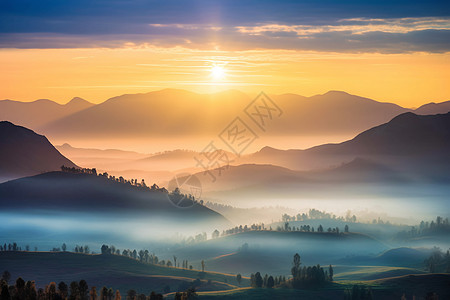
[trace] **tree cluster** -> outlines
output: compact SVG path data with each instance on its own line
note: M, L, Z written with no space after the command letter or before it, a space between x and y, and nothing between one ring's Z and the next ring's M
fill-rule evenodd
M161 294L157 294L156 292L152 291L149 296L147 296L144 294L139 294L134 290L132 289L127 291L127 295L126 300L163 300L163 295ZM112 300L110 299L103 299L103 298L100 300ZM94 300L96 299L92 299L90 300Z
M350 289L346 289L344 293L344 299L347 300L372 300L373 298L373 294L371 288L369 287L364 286L360 285L355 285Z
M222 237L223 236L240 233L252 231L258 231L265 230L264 224L262 223L260 224L253 224L249 226L248 225L244 225L236 226L233 228L228 229L223 231L222 233Z
M6 243L2 246L1 244L0 246L0 251L22 251L22 248L18 246L16 242L12 243L10 243L6 244Z
M251 287L256 288L272 288L286 282L286 280L285 276L274 276L276 277L267 274L266 273L264 277L261 276L260 272L256 272L255 274L252 273L250 277L250 281ZM238 281L239 282L240 278Z
M410 230L406 231L402 231L397 234L397 239L403 240L422 236L431 235L442 235L446 234L446 235L450 234L450 224L448 218L443 219L443 218L439 216L435 218L437 219L430 222L426 221L421 221L419 225L415 226L412 226Z
M321 224L317 227L316 231L313 226L307 225L302 225L297 227L293 226L290 226L289 222L285 222L283 226L279 226L275 229L278 231L288 231L288 232L292 231L303 232L316 232L321 233L325 232L323 227ZM340 234L341 232L339 228L339 227L330 227L325 231L329 233ZM349 226L345 224L344 232L348 233L349 231Z
M425 267L430 273L450 273L450 249L446 251L445 255L439 248L435 247L432 252L430 256L424 261Z
M110 175L106 172L98 174L96 168L88 169L90 168L85 168L65 167L64 164L61 168L62 172L78 174L87 174L104 178L113 181L117 182L131 186L148 190L161 192L168 193L168 191L164 187L160 188L158 185L154 184L150 187L148 187L142 178L140 182L136 179L132 179L130 180L126 179L122 176L117 177L112 175Z
M346 216L344 217L337 217L336 215L315 209L310 209L308 213L298 213L297 215L293 215L291 216L287 214L283 214L281 219L283 221L281 222L299 221L303 221L319 219L331 219L340 221L353 222L353 224L357 220L356 216L351 214L351 211L347 211Z
M10 274L5 270L0 281L0 299L5 300L121 300L122 298L119 290L114 291L112 288L102 287L98 292L96 287L94 286L90 288L85 280L75 281L72 282L68 285L62 281L58 284L51 282L43 288L37 288L34 281L24 281L21 277L17 278L14 285L9 285ZM127 300L162 300L163 296L152 291L149 296L142 294L138 294L133 290L129 290L127 296Z
M325 283L333 280L333 273L334 275L333 267L330 265L327 271L322 268L319 264L315 266L305 266L301 267L301 260L300 256L297 252L294 256L291 271L292 277L292 288L298 288L308 286L322 285Z
M163 262L166 263L163 261L159 261L158 257L154 254L152 254L147 250L145 249L137 251L136 249L132 250L128 249L121 250L117 248L113 245L110 246L103 244L101 248L101 254L108 255L120 255L143 262L143 263L156 264Z

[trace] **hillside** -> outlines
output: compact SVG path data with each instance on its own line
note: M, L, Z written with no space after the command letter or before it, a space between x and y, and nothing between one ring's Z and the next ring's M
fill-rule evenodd
M66 252L0 252L0 263L2 271L7 270L11 273L11 278L15 280L19 276L26 280L35 280L37 287L43 287L53 281L58 283L62 280L69 285L72 281L86 280L89 285L99 288L105 286L120 290L121 294L125 296L129 289L134 289L140 293L150 294L151 290L162 294L164 287L168 285L172 291L177 291L179 287L188 285L198 278L199 270L190 270L143 263L127 257L116 255L91 255ZM217 290L229 290L238 286L234 275L206 272L202 284L199 288L200 291ZM248 285L248 279L243 278L242 285ZM206 283L210 279L212 280L211 284Z
M388 248L384 244L366 235L350 233L346 234L318 233L308 232L250 231L226 236L174 250L173 254L190 260L194 262L205 260L208 269L223 272L233 272L248 275L257 271L281 275L288 275L292 261L294 253L300 253L303 265L315 265L319 263L325 265L336 262L340 258L358 253L375 254ZM172 255L162 253L163 257Z
M226 220L219 214L199 204L195 204L188 208L181 209L177 207L169 200L167 193L145 189L90 174L76 174L64 172L51 172L43 174L19 179L0 184L0 204L4 210L21 211L32 210L37 208L55 211L62 211L98 213L118 213L126 215L126 213L134 213L136 217L145 215L152 216L181 218L185 221L200 222L208 220L212 223L227 224Z
M446 274L422 274L418 275L408 275L369 281L360 281L344 282L328 286L323 289L301 289L297 290L291 289L242 289L219 292L201 292L199 299L218 300L231 300L246 299L250 300L269 299L277 299L290 300L303 299L307 300L328 299L345 299L345 290L351 290L355 284L372 289L374 299L393 300L401 299L404 293L406 299L426 299L429 294L436 293L439 299L448 299L450 295L448 287L450 283L450 275Z
M62 165L74 168L75 164L65 157L50 143L46 137L38 134L24 127L18 126L3 120L0 124L0 182L24 176L34 175L50 171L59 170Z

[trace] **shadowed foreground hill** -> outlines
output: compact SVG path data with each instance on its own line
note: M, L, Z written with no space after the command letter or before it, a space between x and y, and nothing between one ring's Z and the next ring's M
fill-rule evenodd
M62 165L75 168L75 164L61 154L48 140L45 136L39 135L33 131L24 127L18 126L3 120L0 124L0 182L10 179L38 174L44 172L59 170Z
M351 290L354 284L358 284L362 287L371 288L373 295L373 299L394 300L399 300L404 294L407 299L422 299L449 299L450 295L450 291L448 287L450 284L450 275L446 274L428 274L424 275L409 275L370 281L352 282L336 284L331 285L323 289L257 289L243 289L220 292L199 292L199 299L222 300L233 300L244 299L249 300L272 299L294 300L301 299L307 300L330 299L345 299L345 290ZM439 298L427 298L428 294L436 293ZM352 299L368 299L366 298L355 298Z
M188 208L179 209L169 199L167 193L133 186L90 174L78 174L63 172L50 172L44 174L15 180L0 184L0 204L4 210L24 212L35 209L57 211L62 211L98 213L117 213L122 214L133 213L137 216L165 216L177 218L181 221L208 221L226 224L226 219L219 214L197 203Z
M38 287L43 287L53 281L57 283L63 281L69 285L71 281L86 280L89 286L96 286L98 290L103 286L119 289L124 298L128 290L134 289L139 293L149 294L152 290L162 294L164 286L169 286L172 291L176 291L180 285L185 285L198 278L199 270L190 270L143 263L120 255L91 255L66 252L10 252L0 252L0 265L3 271L8 269L13 280L20 276L26 280L35 280ZM206 272L199 290L227 290L238 287L235 276L226 274ZM243 277L242 285L247 286L249 281ZM206 283L211 278L211 284Z

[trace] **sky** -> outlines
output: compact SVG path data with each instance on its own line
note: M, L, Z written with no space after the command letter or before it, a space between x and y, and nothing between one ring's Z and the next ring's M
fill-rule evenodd
M251 93L262 91L275 94L294 93L309 96L333 90L341 90L382 101L392 102L408 107L416 107L431 101L437 102L449 100L450 64L450 3L446 1L347 1L305 1L229 0L223 1L201 0L186 1L118 0L42 0L1 0L0 5L0 98L26 101L47 98L64 104L77 95L97 104L119 94L148 92L165 88L180 88L205 93L228 89L236 89Z

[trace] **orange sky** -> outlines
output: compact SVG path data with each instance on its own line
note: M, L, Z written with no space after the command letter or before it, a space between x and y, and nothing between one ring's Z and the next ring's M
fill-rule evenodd
M77 95L95 103L101 102L111 97L127 93L139 93L168 88L180 88L205 93L226 89L236 89L252 94L261 91L274 94L295 93L308 96L325 92L329 90L341 90L380 101L393 102L406 107L416 107L431 101L438 102L449 100L450 66L449 53L376 54L333 53L280 50L216 51L195 50L178 47L173 48L137 47L129 47L110 49L100 48L78 49L0 49L1 81L0 99L11 99L23 101L30 101L42 98L51 99L63 104ZM215 66L221 66L225 72L223 78L212 78L211 69Z

